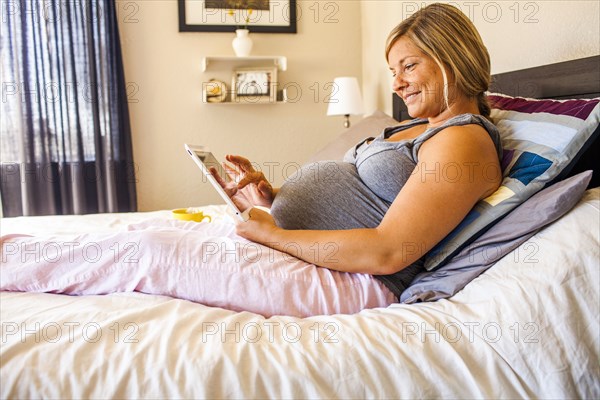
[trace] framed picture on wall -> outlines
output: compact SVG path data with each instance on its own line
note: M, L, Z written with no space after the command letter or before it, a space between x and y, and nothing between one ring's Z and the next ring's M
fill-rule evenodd
M242 69L236 69L233 74L232 83L232 102L238 102L254 103L263 102L275 102L277 93L277 68L244 68Z
M179 14L179 32L233 32L237 29L247 28L250 32L269 33L296 33L296 0L178 0Z

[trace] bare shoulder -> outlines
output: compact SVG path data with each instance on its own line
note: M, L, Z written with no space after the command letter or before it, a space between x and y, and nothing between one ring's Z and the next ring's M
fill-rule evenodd
M447 153L450 151L457 156L457 153L466 154L474 152L484 158L497 159L497 153L492 139L486 129L477 124L467 124L469 125L453 126L447 127L425 142L422 148L426 153L432 151L442 151Z
M462 126L452 126L442 130L424 143L419 152L419 162L426 166L439 165L448 169L458 169L457 173L470 183L478 186L482 194L479 198L483 198L494 192L501 182L502 174L497 152L494 143L486 129L476 123Z

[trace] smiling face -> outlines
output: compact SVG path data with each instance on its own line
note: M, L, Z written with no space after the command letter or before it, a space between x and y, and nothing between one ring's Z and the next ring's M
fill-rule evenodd
M462 106L462 97L452 88L451 75L446 70L449 91L447 102L444 95L445 80L443 72L434 59L423 52L409 39L401 36L392 46L388 55L388 63L394 77L393 89L403 100L407 106L409 115L414 118L427 118L433 123L445 120L461 112L472 112Z
M402 98L408 109L409 115L414 118L436 118L446 107L444 99L444 79L441 69L434 60L423 52L406 37L401 37L393 45L388 55L388 63L394 77L393 90Z

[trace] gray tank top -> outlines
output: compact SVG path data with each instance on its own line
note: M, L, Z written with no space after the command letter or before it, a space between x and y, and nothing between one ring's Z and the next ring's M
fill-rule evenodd
M323 161L305 165L285 182L273 202L271 213L278 226L287 229L309 229L324 230L370 228L378 226L393 201L412 173L418 162L418 153L422 144L446 127L473 124L477 124L486 129L493 141L500 160L502 153L499 131L492 123L480 115L462 114L450 119L440 126L428 129L416 138L392 142L385 140L392 135L414 126L427 123L427 119L416 119L402 125L385 129L380 135L374 138L367 138L348 150L342 161ZM397 296L408 286L416 274L424 270L421 260L395 274L377 277Z
M392 202L413 172L418 162L418 153L423 143L446 127L473 124L478 124L485 128L494 142L500 160L502 152L498 130L490 121L480 115L462 114L450 119L440 126L428 129L418 137L411 139L392 142L385 140L394 134L417 125L428 123L427 119L415 119L406 124L385 129L378 137L365 139L345 154L344 161L354 164L363 182L377 195L388 202Z

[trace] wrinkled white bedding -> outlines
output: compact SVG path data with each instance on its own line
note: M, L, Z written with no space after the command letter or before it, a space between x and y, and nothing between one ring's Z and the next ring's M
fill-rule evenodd
M267 319L252 313L229 311L163 296L129 293L78 297L49 294L1 292L0 300L2 328L0 383L1 398L147 397L206 398L480 398L538 397L545 398L600 398L600 252L600 189L588 191L579 204L564 217L545 228L450 299L412 305L394 305L353 314L305 318L275 317ZM168 214L162 213L2 220L2 234L35 227L35 233L68 233L78 229L89 232Z

